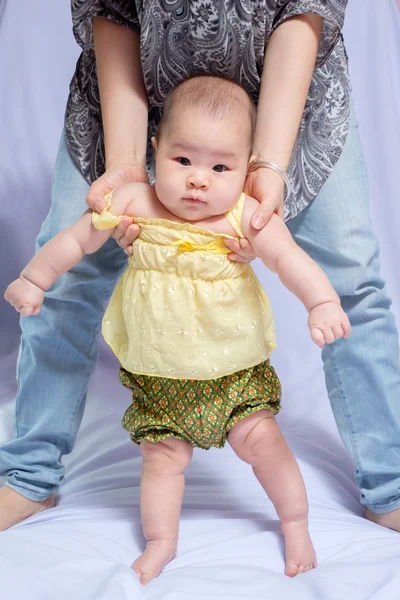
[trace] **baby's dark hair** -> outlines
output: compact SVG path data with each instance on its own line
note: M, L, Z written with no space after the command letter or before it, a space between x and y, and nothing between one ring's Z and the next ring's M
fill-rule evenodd
M192 76L178 84L169 94L164 103L162 116L155 139L159 140L163 130L171 120L171 116L176 112L178 114L185 109L190 108L202 112L207 119L221 119L234 116L243 120L243 113L247 113L249 121L249 143L251 148L255 128L256 116L256 109L252 97L238 84L220 75L197 74Z

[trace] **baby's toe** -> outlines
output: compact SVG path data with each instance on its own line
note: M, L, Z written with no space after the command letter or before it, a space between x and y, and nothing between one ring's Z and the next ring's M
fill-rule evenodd
M140 581L142 585L145 585L155 577L156 576L152 574L144 569L137 568L133 568L134 571Z
M296 576L298 573L298 565L294 563L290 563L290 562L286 564L285 573L285 575L292 578Z

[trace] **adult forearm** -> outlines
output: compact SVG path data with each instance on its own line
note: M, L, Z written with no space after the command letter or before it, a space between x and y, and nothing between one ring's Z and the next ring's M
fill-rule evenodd
M107 169L119 164L144 165L146 157L148 111L148 103L143 78L140 57L139 34L116 24L103 17L94 17L94 42L105 140L106 165Z
M279 26L272 35L267 46L263 70L253 151L257 158L275 163L285 170L289 164L302 116L316 62L322 26L322 18L314 14L307 14L289 19Z

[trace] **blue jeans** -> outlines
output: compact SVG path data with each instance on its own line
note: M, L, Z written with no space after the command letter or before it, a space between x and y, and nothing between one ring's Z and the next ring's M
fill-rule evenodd
M6 484L28 498L39 501L47 497L63 480L64 468L61 461L62 456L72 451L81 422L85 405L88 380L95 367L98 351L97 340L105 305L126 265L127 257L111 238L98 252L85 256L79 264L59 279L46 294L41 313L33 318L21 318L20 324L22 332L17 367L18 390L16 400L14 423L15 437L0 447L0 474L6 477ZM36 251L60 231L75 222L87 209L86 198L89 186L72 161L63 135L58 152L52 190L52 203L36 242Z
M329 396L340 433L356 464L356 477L363 503L376 512L386 512L400 507L400 374L397 331L383 281L379 274L379 248L369 220L367 175L356 123L353 116L348 138L341 158L319 195L307 209L288 224L297 242L322 266L336 288L353 327L353 334L347 341L340 340L325 348L322 354ZM43 309L38 316L21 320L22 336L17 372L19 385L15 417L15 438L3 444L0 453L0 473L7 477L6 484L32 500L43 500L58 486L63 478L62 456L72 451L84 409L88 379L95 366L97 354L97 336L105 303L126 264L125 255L111 239L100 251L83 259L80 264L58 281L47 294ZM50 212L42 227L37 243L38 247L79 217L85 209L85 199L88 186L72 162L62 138L56 167Z
M387 295L384 281L380 275L379 244L372 227L369 216L368 178L356 119L352 111L348 137L341 156L331 175L314 201L301 213L287 224L296 241L324 270L337 292L352 325L352 335L346 340L337 340L333 345L326 345L322 352L326 384L331 405L340 434L356 465L356 481L360 491L361 502L377 514L400 508L400 370L398 336L394 316L390 309L391 301Z

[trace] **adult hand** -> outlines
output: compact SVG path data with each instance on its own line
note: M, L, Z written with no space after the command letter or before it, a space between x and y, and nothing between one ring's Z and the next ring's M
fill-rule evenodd
M247 239L243 238L238 242L229 238L224 240L225 245L232 251L228 256L229 259L235 262L248 263L255 259L256 255L252 247Z
M246 194L254 198L260 202L260 207L254 212L251 223L255 229L261 229L269 220L273 213L277 213L282 219L284 214L283 200L284 188L284 183L280 175L274 172L263 168L260 168L255 171L249 173L246 179L244 190ZM227 257L236 262L250 262L257 256L247 239L243 239L238 242L228 239L224 242L233 252Z
M95 181L90 187L86 201L89 207L96 212L101 212L105 207L105 203L104 196L112 190L127 183L134 182L149 183L147 172L144 166L138 166L127 164L116 164L106 170L104 174ZM130 217L124 217L121 222L116 228L112 236L128 255L132 254L132 244L139 234L140 229L138 225L134 224Z
M251 224L255 229L262 229L269 221L273 213L277 213L282 219L284 215L284 207L283 203L284 193L284 183L280 175L271 170L264 168L260 168L249 173L246 179L244 190L246 194L254 198L260 202L260 206L257 208L252 217Z

